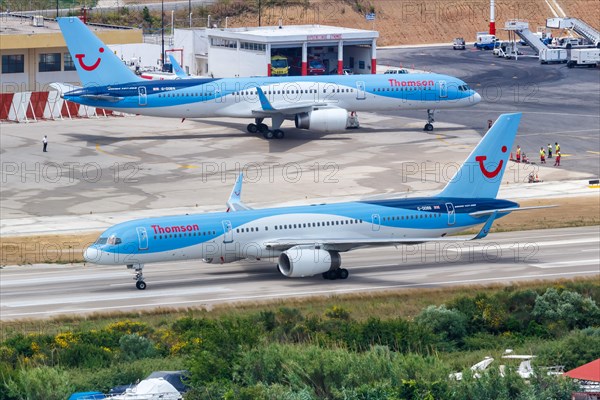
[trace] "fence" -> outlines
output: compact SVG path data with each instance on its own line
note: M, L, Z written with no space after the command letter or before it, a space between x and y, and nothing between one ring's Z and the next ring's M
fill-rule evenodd
M39 120L47 120L100 117L117 116L123 116L123 113L78 104L62 99L58 91L51 91L47 92L32 92L0 93L0 121L27 122L31 122Z

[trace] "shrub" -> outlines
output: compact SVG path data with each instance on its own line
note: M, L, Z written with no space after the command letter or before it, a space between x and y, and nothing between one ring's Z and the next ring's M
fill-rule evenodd
M73 385L69 382L67 374L61 369L49 367L37 367L35 368L19 370L14 378L9 378L6 384L8 395L20 400L42 399L47 400L63 400L69 396L74 390Z
M153 356L155 354L155 350L151 341L145 337L134 334L128 334L122 336L119 341L122 359L130 361Z
M415 319L415 321L428 327L435 333L440 335L445 340L459 342L461 342L467 333L467 317L458 310L447 309L445 305L437 307L435 305L431 305L421 312Z
M553 323L563 324L570 330L574 328L583 328L599 323L600 311L595 302L590 297L584 297L578 293L566 290L559 293L555 288L550 288L542 295L537 297L533 311L533 315L539 322L548 324Z

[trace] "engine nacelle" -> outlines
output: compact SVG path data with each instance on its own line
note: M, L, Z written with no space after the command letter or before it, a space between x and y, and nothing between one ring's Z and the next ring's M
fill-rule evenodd
M341 258L338 252L318 249L313 246L295 246L280 254L278 261L278 269L284 276L291 277L300 277L311 276L323 273L330 270L339 268L341 264Z
M235 256L236 255L227 254L224 256L218 256L207 258L202 259L203 262L209 264L220 264L229 263L237 261L244 259L243 258Z
M331 109L320 109L309 112L296 114L295 119L295 126L299 129L309 129L315 131L327 132L340 131L347 128L348 113L346 109L333 108Z

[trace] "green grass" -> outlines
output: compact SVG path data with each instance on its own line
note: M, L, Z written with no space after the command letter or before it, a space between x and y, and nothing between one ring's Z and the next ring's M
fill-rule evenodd
M549 287L589 287L590 295L597 294L596 302L600 300L600 282L596 276L569 280L539 281L530 281L510 284L474 285L445 288L403 289L380 292L357 293L322 297L313 297L245 303L215 305L210 308L170 309L161 308L147 311L98 313L87 316L67 316L44 320L3 321L0 333L0 341L17 333L27 334L32 333L54 334L68 330L83 330L100 329L111 323L126 319L145 323L154 328L167 325L184 316L217 319L224 316L246 316L263 311L276 311L283 307L298 309L304 315L323 315L335 305L350 312L353 320L364 321L372 317L386 319L397 317L411 319L429 305L441 305L458 296L471 296L476 293L489 294L503 290L529 289L536 290L544 290Z

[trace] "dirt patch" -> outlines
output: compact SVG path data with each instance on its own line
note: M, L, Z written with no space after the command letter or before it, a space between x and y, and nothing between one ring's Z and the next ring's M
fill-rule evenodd
M492 232L515 231L525 230L600 225L600 196L587 196L583 197L530 200L519 202L521 206L559 205L557 208L544 209L512 213L494 223ZM91 232L86 234L70 235L42 235L22 237L6 237L0 238L0 265L20 265L44 263L74 263L83 262L82 254L84 249L96 240L101 232Z
M441 43L450 43L454 37L464 37L468 41L474 41L477 32L489 30L489 0L336 0L288 0L284 1L262 1L261 20L262 25L277 26L281 18L283 25L320 24L380 31L378 46L410 44ZM228 17L228 27L258 26L258 10L256 1L237 0L217 3L205 8L197 7L193 8L194 25L200 27L206 24L206 15L211 14L211 23L221 27L225 27L225 17ZM509 37L502 29L507 20L518 18L529 22L531 31L536 31L538 27L545 26L546 18L555 17L545 0L522 1L518 0L496 0L496 19L497 35L504 39ZM596 0L558 0L559 5L568 16L580 18L598 29L600 28L600 3ZM176 11L176 21L183 23L189 21L188 10ZM367 21L364 15L371 12L376 12L376 21ZM554 31L555 36L564 36L560 31Z

